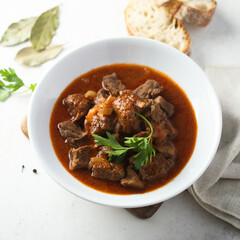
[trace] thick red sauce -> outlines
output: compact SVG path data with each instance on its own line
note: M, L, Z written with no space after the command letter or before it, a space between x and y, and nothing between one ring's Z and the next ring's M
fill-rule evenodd
M188 98L182 89L171 79L166 75L149 67L132 64L113 64L115 65L104 66L90 71L80 76L71 83L66 88L60 95L55 104L51 115L50 124L50 134L53 147L58 158L61 163L68 172L77 179L86 185L97 190L107 193L116 194L131 194L142 193L152 191L166 184L177 176L188 162L194 150L197 134L197 123L194 110ZM69 162L68 153L70 147L61 136L57 127L58 123L67 120L71 118L67 109L62 103L63 99L70 94L77 93L84 93L90 90L98 91L100 89L103 76L114 73L113 72L117 73L118 76L126 86L128 89L134 89L149 79L153 79L159 82L164 89L161 95L169 102L175 106L175 113L170 119L173 125L178 130L178 135L173 142L177 149L176 163L174 167L166 176L150 181L145 181L145 188L140 190L138 189L133 189L121 186L119 182L115 182L107 180L97 179L91 177L91 171L86 169L80 169L73 171L69 171Z

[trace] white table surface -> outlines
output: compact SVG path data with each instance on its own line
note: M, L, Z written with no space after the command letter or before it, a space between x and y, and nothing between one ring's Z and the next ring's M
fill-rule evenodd
M150 239L180 239L184 240L197 239L240 239L240 232L230 225L212 216L201 208L186 191L176 197L165 202L156 214L149 220L138 220L123 209L102 206L85 201L73 195L58 185L47 175L38 162L30 146L29 142L22 133L20 129L21 120L28 110L30 95L10 97L6 102L0 104L0 213L0 239L20 239L29 240L56 239L60 240L67 239L117 239ZM77 46L91 41L108 37L126 36L127 32L125 27L123 12L128 0L93 0L89 1L83 0L67 0L61 2L61 23L53 42L66 44L64 53ZM203 68L208 65L221 66L240 66L240 0L218 0L217 10L210 25L205 28L188 26L192 39L192 58ZM0 15L0 34L1 36L9 24L22 18L38 15L43 11L58 4L57 0L43 0L39 1L23 0L1 0ZM45 64L40 67L32 68L21 66L13 60L18 50L30 43L25 43L14 47L0 47L0 68L13 67L21 78L27 83L40 81L43 74L53 64L54 60ZM31 172L34 168L38 169L38 175ZM25 170L21 171L21 166L25 164Z

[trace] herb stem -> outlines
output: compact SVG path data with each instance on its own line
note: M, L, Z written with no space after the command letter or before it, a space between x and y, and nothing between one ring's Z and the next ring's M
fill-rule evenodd
M147 137L146 137L148 140L148 144L150 141L153 133L153 129L151 124L144 116L137 112L134 113L141 118L149 125L150 129L150 135Z
M28 91L30 89L25 85L21 86L26 88L26 89L22 91L18 92L14 92L14 90L10 91L10 93L16 95L24 93Z

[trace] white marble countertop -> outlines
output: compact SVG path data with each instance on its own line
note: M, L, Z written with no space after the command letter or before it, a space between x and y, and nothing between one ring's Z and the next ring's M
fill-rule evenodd
M105 239L137 239L141 240L178 239L182 240L201 239L222 239L235 240L240 239L240 232L230 225L214 217L202 209L193 199L187 191L165 202L159 210L151 219L145 220L136 219L125 210L121 209L97 205L78 198L57 185L45 172L39 164L30 146L29 141L25 138L20 129L21 120L28 110L30 95L10 97L6 102L0 104L0 147L1 151L0 166L0 239L20 239L29 240L56 239L60 240L71 239ZM127 36L124 21L123 10L128 0L96 0L86 1L62 0L61 5L61 23L53 42L60 43L66 43L64 52L68 51L74 47L91 41L108 37ZM207 66L240 66L240 0L218 0L218 7L211 23L206 28L187 26L192 38L192 57L203 69ZM60 1L52 0L33 1L29 0L10 0L6 1L2 0L0 10L0 36L9 24L22 18L38 15L45 10L57 5ZM53 64L54 60L35 68L30 68L19 65L13 60L17 51L29 43L7 48L0 47L0 68L12 67L26 83L39 82L45 71ZM35 168L39 171L36 175L31 171ZM26 166L22 173L22 165Z

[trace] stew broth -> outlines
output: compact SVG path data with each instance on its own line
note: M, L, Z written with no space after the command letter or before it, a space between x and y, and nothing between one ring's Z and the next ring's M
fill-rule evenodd
M65 90L60 95L55 104L51 115L50 124L50 136L54 150L60 162L69 173L81 182L92 188L106 193L117 194L132 194L150 192L166 184L177 176L188 162L194 150L197 134L197 123L194 110L188 98L182 89L171 79L166 75L149 67L132 64L114 64L94 69L80 76L67 86ZM63 99L69 95L75 93L81 93L83 94L89 90L98 91L101 87L102 77L115 72L128 89L134 89L149 79L153 79L159 82L160 85L163 86L163 91L161 94L167 101L174 105L175 112L171 119L173 126L177 129L178 133L177 137L173 141L177 150L176 162L175 165L165 177L163 177L149 181L144 181L145 185L144 189L125 188L118 182L108 180L96 179L91 176L91 172L87 169L78 169L73 171L69 170L69 162L68 153L70 149L69 144L66 144L64 139L60 134L57 125L61 122L70 119L70 115L66 107L62 103Z

